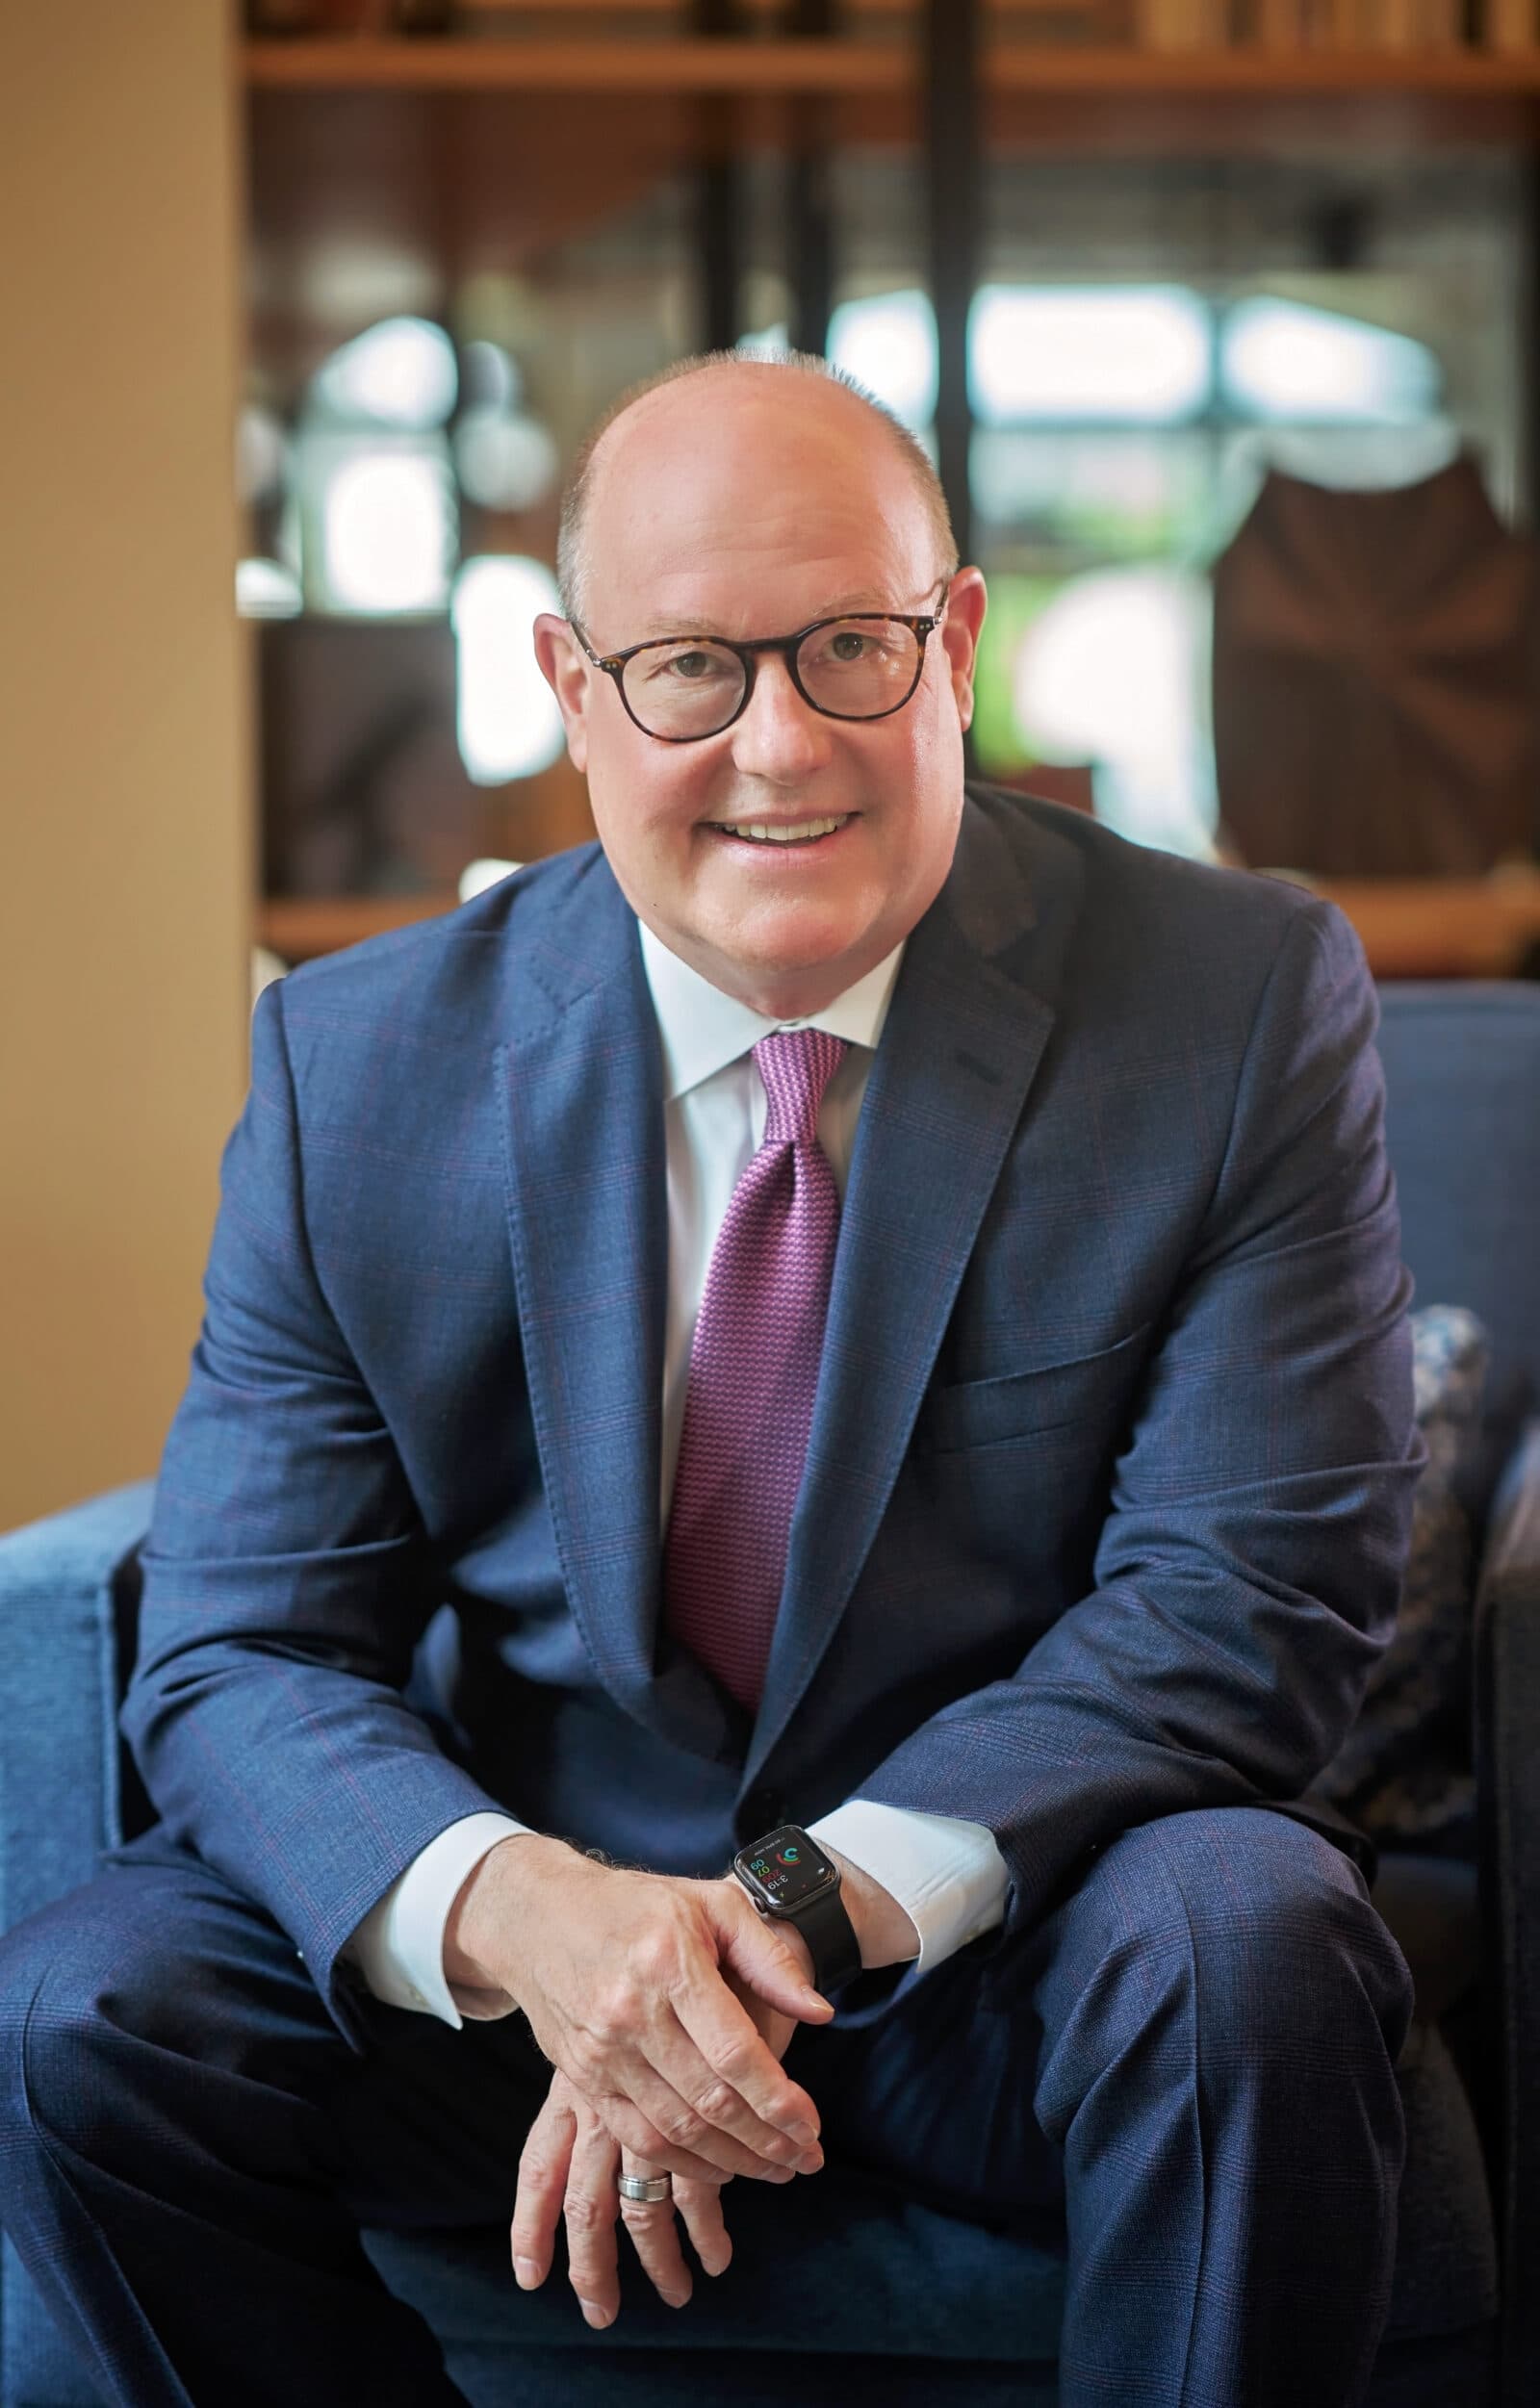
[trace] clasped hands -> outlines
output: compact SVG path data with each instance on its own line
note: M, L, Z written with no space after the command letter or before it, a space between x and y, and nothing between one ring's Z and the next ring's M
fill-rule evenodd
M511 2241L516 2280L535 2289L550 2271L557 2223L566 2218L571 2278L590 2326L607 2327L619 2310L618 2213L659 2296L682 2307L693 2288L675 2219L677 2211L706 2269L718 2274L732 2258L720 2196L734 2174L784 2183L822 2165L818 2113L808 2093L780 2065L797 2021L827 2022L834 2011L811 1985L808 1948L788 1927L763 1922L736 1880L685 1880L607 1866L540 1834L519 1833L491 1850L460 1893L446 1934L445 1970L455 1989L513 1997L553 2070L549 2093L522 2150ZM619 2197L619 2173L670 2174L673 2197L652 2204Z

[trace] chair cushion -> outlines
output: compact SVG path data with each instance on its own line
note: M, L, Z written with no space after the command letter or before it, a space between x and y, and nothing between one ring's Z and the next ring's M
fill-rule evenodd
M1465 1998L1480 1977L1480 1921L1476 1866L1471 1863L1431 1855L1386 1851L1381 1855L1373 1889L1373 1905L1404 1954L1414 1981L1417 2017L1435 2022Z
M622 2262L623 2311L605 2344L615 2347L805 2351L1015 2362L1055 2359L1063 2310L1063 2229L1052 2216L986 2228L923 2207L861 2172L834 2166L799 2190L795 2218L773 2188L738 2182L728 2195L734 2258L722 2277L700 2281L688 2311L680 2315L659 2303L637 2266ZM596 2340L575 2308L560 2249L552 2274L539 2292L524 2294L512 2284L506 2233L477 2231L415 2237L370 2232L368 2251L393 2287L425 2314L443 2337L470 2345L583 2348Z
M1466 1456L1479 1442L1481 1406L1490 1350L1487 1333L1476 1316L1456 1306L1432 1306L1412 1315L1416 1413L1428 1454L1416 1493L1405 1578L1395 1634L1370 1678L1359 1718L1311 1793L1330 1800L1385 1847L1430 1849L1475 1858L1475 1789L1471 1739L1473 1533L1460 1489Z

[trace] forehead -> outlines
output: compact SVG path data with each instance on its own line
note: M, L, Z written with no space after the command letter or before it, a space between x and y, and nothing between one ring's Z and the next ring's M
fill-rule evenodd
M934 581L930 517L896 442L847 393L802 378L721 374L689 379L650 396L612 427L598 456L586 529L588 611L606 640L639 641L651 633L717 631L743 634L795 627L835 608L919 607Z

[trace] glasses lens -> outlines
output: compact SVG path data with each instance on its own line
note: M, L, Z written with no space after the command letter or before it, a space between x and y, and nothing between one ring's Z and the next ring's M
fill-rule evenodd
M638 724L655 735L676 739L705 736L724 727L736 711L744 690L745 670L736 653L709 642L678 641L646 646L627 662L624 672L624 696Z
M916 680L920 657L919 639L902 621L861 618L829 623L811 631L798 650L797 668L804 690L818 708L835 716L854 718L875 717L895 708L907 699Z

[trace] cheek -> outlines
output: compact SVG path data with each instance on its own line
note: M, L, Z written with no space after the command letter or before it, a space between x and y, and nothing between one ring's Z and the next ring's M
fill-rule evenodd
M590 755L587 784L597 832L606 852L614 858L641 863L650 858L679 859L706 806L697 793L698 781L687 777L671 754L660 756L642 741L620 740L612 743L594 742Z
M904 730L901 743L887 756L879 791L907 799L890 823L901 833L906 848L923 856L941 843L954 843L962 800L962 762L961 734L954 720L949 725L938 712L926 712Z

